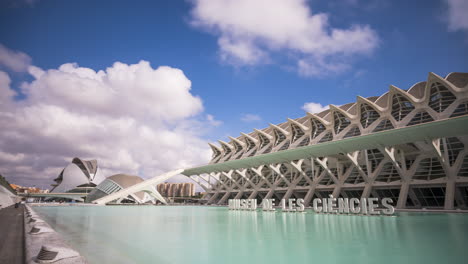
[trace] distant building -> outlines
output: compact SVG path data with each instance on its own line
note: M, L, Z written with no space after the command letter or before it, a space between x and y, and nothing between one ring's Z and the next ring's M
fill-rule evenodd
M10 184L11 188L16 191L16 193L20 194L24 194L41 193L48 193L49 191L50 190L45 190L35 187L25 187L18 185L14 184Z
M124 174L117 174L107 178L94 188L89 194L86 198L86 202L93 202L93 201L119 191L130 187L136 184L140 183L144 181L141 177L137 176L130 175ZM154 201L153 197L147 192L142 191L130 194L126 197L118 199L117 203L123 202L128 203L144 203L150 201Z
M193 183L169 183L165 182L158 185L157 188L158 192L162 195L166 197L190 197L195 196L195 187Z
M66 166L59 175L54 181L57 183L51 185L53 186L51 193L63 193L67 192L71 193L89 193L97 185L102 182L105 178L100 171L96 160L83 160L79 158L74 158L71 163Z

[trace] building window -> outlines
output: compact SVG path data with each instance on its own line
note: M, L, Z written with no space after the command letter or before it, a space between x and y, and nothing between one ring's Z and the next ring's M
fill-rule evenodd
M291 124L292 136L292 140L293 144L295 142L303 136L305 135L304 131L301 128L294 124Z
M461 177L468 177L468 155L466 156L465 156L461 167L458 173L458 176Z
M352 171L346 180L345 183L354 184L356 184L364 182L364 180L358 170L354 167L352 170ZM365 167L364 169L363 167L364 172L366 171Z
M248 152L252 150L254 147L255 149L255 145L254 141L247 137L245 137L244 140L246 144L247 148L246 152Z
M355 126L347 132L343 138L347 138L361 135L359 127Z
M392 163L386 163L383 167L381 171L378 175L375 181L384 182L391 182L401 180L401 178L398 172Z
M325 127L320 121L313 119L310 120L312 129L311 132L312 139L314 139L318 136L324 131L325 131Z
M434 121L432 117L426 112L424 111L420 111L422 112L418 112L407 125L408 126L416 125L419 124Z
M394 127L390 120L386 119L387 120L382 120L374 130L373 132L378 132L386 130L393 129Z
M418 180L430 180L438 178L445 177L445 172L441 164L438 159L439 158L433 157L431 158L427 158L422 160L419 165L413 177L413 179Z
M322 137L318 143L321 143L331 141L333 138L333 136L331 132L328 132L327 134Z
M369 161L370 167L370 171L373 172L374 172L377 167L384 158L384 155L377 149L371 149L367 150L367 157Z
M411 111L415 109L415 108L409 100L405 97L399 94L395 94L394 96L393 94L392 105L392 109L391 114L394 118L396 121L400 121L406 117Z
M351 121L346 117L342 114L336 111L333 111L334 122L334 126L335 134L339 134L342 131L349 125L350 125Z
M275 144L273 145L277 146L283 142L286 138L286 137L283 133L276 129L272 130L274 131L275 139Z
M451 137L449 138L443 138L442 140L444 144L442 145L446 145L448 154L448 158L450 166L453 166L457 158L459 153L464 150L464 144L456 137ZM445 152L445 148L443 146L441 149L443 154Z
M444 206L445 198L445 188L441 187L435 187L433 188L413 188L413 191L415 195L420 203L422 207L442 207Z
M455 95L448 90L445 86L438 82L436 82L431 85L429 102L429 106L435 111L440 113L444 111L449 105L453 103L456 99Z
M375 192L380 200L378 201L381 202L381 199L386 198L391 198L392 200L392 205L396 207L397 203L399 197L400 189L376 189Z
M260 146L259 149L263 149L265 147L270 144L270 141L266 136L259 133L258 132L258 137L260 142Z
M380 117L379 113L373 109L373 108L366 104L361 104L361 108L360 106L361 112L361 117L360 121L363 128L367 128L369 126Z
M352 198L358 198L358 199L362 197L362 195L363 191L361 190L345 190L343 191L347 198L351 199Z
M464 115L468 114L468 102L463 102L456 108L450 117L455 117Z

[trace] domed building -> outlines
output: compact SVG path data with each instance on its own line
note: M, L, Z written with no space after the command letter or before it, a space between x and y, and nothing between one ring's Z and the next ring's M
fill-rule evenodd
M83 160L79 158L74 158L70 164L65 167L56 179L53 180L57 183L52 185L53 187L50 193L63 193L67 192L72 193L88 193L96 187L100 183L105 179L98 167L96 160Z
M89 203L100 198L127 188L144 181L141 177L137 176L130 175L124 174L117 174L107 178L94 188L87 196L86 201ZM154 199L149 193L142 191L130 194L126 197L122 198L115 202L120 203L142 203L150 201L154 201Z

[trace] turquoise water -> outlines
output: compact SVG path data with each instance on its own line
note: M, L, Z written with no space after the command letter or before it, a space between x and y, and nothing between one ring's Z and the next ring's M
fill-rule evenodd
M461 214L401 213L398 217L354 216L316 214L310 211L306 213L297 213L233 211L220 207L176 206L172 207L156 206L71 206L69 207L34 207L37 212L76 249L92 263L244 263L385 263L465 263L468 258L468 214Z

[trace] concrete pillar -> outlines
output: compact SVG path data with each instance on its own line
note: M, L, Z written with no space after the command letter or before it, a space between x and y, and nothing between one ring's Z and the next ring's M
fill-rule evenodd
M242 196L244 192L242 191L244 190L240 190L234 198L235 199L241 199Z
M270 188L270 190L267 194L264 199L271 199L273 195L275 190L274 189L273 187L271 190Z
M333 194L332 192L333 197L338 198L340 195L341 190L342 186L341 182L339 185L338 183L334 189Z
M207 204L212 204L219 195L219 192L216 192L215 194L211 196L212 197L208 200Z
M229 197L230 196L230 192L228 190L225 195L219 200L217 204L219 205L224 203Z
M249 199L255 199L258 193L258 191L254 189L248 198Z
M304 206L309 206L310 203L312 199L315 192L316 186L314 185L315 186L311 186L306 194L304 198Z
M399 209L403 209L406 207L406 203L408 195L409 187L409 182L403 182L401 186L398 200L396 208Z
M453 210L454 208L455 189L455 180L451 179L449 179L446 184L445 196L445 200L444 209L447 210Z
M363 191L361 198L369 198L370 194L372 190L372 186L373 182L368 182L370 183L367 183Z
M285 194L282 199L286 199L286 200L290 198L293 193L294 189L295 188L290 187Z

